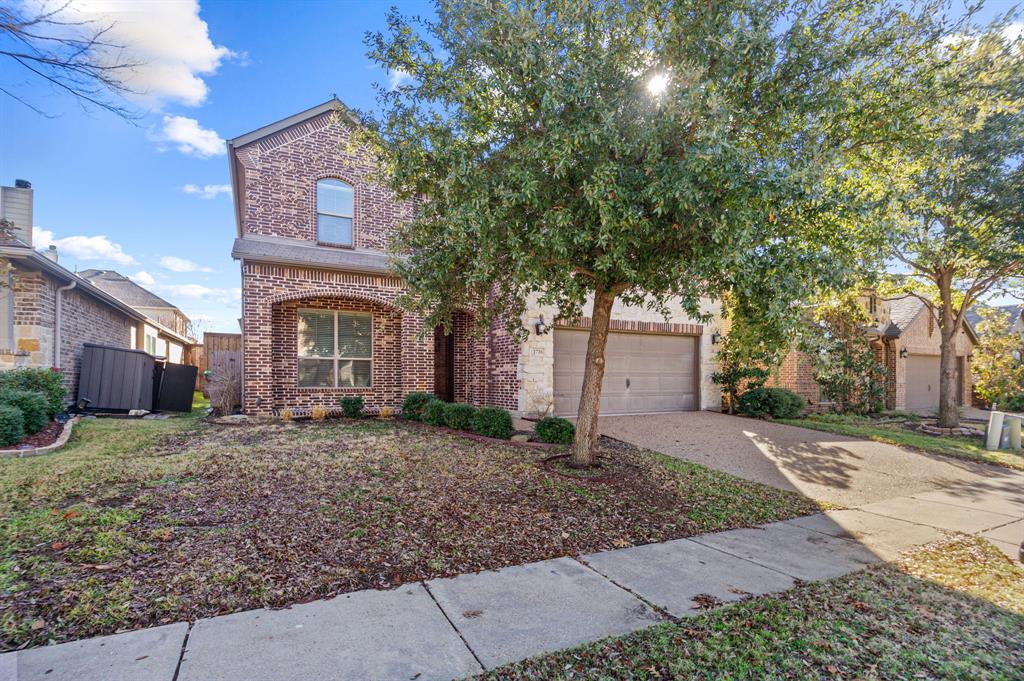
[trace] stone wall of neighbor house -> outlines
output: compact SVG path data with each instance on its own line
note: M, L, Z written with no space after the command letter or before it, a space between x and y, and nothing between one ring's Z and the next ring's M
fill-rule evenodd
M54 358L55 291L63 284L40 272L17 268L13 279L14 303L14 352L0 355L0 368L19 367L52 367ZM70 400L76 396L83 343L87 342L126 348L130 347L131 331L135 324L134 319L78 290L63 291L60 363Z
M235 152L241 165L244 196L243 226L246 233L316 241L316 184L319 179L336 178L352 186L354 203L353 247L359 249L385 250L396 223L413 215L409 204L397 202L389 190L372 181L373 163L365 152L349 149L351 122L339 112L329 112L240 148Z
M542 316L546 324L553 327L557 319L560 326L589 326L589 313L593 304L588 300L583 309L585 316L579 320L560 320L557 307L539 304L538 296L532 296L522 317L523 327L528 333L517 354L517 381L511 387L516 390L515 407L508 407L530 417L539 416L552 411L554 403L553 369L554 365L554 332L538 335L536 331L536 323ZM710 315L712 320L708 326L692 319L677 301L669 302L667 318L657 311L638 306L625 305L620 300L613 304L611 330L659 333L675 333L698 336L698 345L700 356L700 409L721 410L721 390L710 378L717 369L717 349L712 343L711 334L721 326L721 308L718 302L707 299L701 303L701 312Z
M941 333L934 315L923 309L913 321L894 342L896 384L893 399L895 409L906 409L906 359L898 356L905 348L908 354L915 354L940 356ZM971 404L973 380L970 356L975 346L966 331L961 330L956 337L956 356L964 359L964 373L962 403L966 405Z

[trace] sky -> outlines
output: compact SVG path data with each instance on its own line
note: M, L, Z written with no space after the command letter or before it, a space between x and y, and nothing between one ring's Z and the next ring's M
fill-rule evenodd
M235 230L224 142L337 96L354 109L375 109L373 83L390 84L395 75L384 72L365 56L364 32L384 29L388 6L397 5L405 14L431 15L429 0L380 2L347 0L275 2L257 0L72 0L70 7L79 17L111 25L110 41L129 46L140 65L129 84L140 93L129 104L141 115L134 123L95 108L87 109L9 60L0 60L0 85L47 113L48 118L0 92L0 184L11 186L16 178L31 181L34 191L34 246L57 245L61 264L71 269L115 269L177 305L194 320L198 331L237 332L240 312L240 266L229 257ZM989 0L981 17L986 18L1012 6L1007 0ZM64 0L14 0L54 8Z

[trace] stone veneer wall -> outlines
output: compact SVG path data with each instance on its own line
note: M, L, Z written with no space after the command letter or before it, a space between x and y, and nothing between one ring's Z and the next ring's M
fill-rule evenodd
M677 302L670 303L668 319L658 312L617 302L613 305L611 329L695 335L699 337L698 345L700 356L700 409L721 410L721 391L710 377L717 369L716 348L711 342L711 335L720 323L720 303L706 299L701 306L701 311L711 314L714 321L707 327L692 320ZM535 323L542 316L547 324L553 327L558 316L556 307L541 305L533 295L521 320L529 334L521 349L518 365L519 386L516 410L526 416L534 417L549 413L554 403L553 369L554 363L554 330L544 335L536 335ZM589 301L584 307L584 315L591 309L592 305ZM588 317L577 321L586 325Z

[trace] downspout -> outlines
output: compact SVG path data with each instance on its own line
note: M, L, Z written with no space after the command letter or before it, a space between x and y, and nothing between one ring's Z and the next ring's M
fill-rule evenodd
M54 341L54 357L53 366L56 370L61 368L60 355L61 339L62 293L74 289L77 285L77 280L73 280L70 284L57 289L55 295L55 318Z

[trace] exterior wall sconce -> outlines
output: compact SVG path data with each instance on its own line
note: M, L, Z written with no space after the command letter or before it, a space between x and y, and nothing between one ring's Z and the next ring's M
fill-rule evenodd
M902 348L899 353L899 357L902 359L906 359L908 355L908 349L906 348Z
M712 345L716 345L720 343L723 338L722 334L716 330L715 332L711 334L711 341Z
M539 336L549 334L552 328L545 322L543 315L540 315L538 320L535 325L536 334Z

